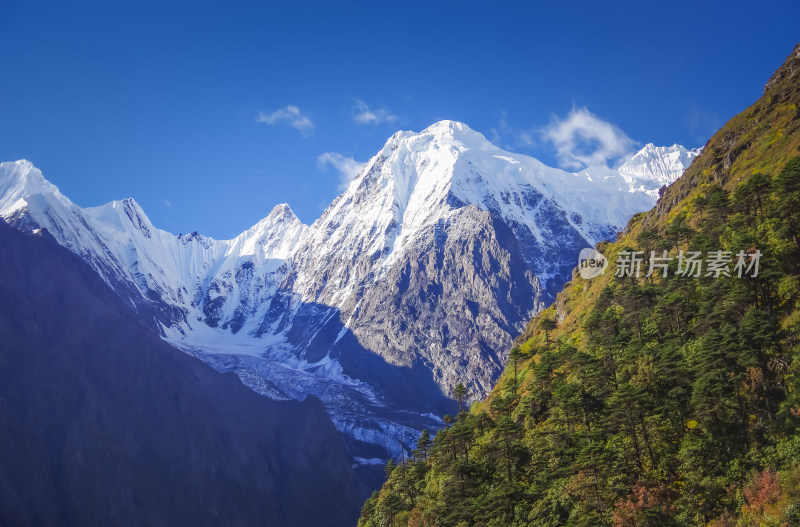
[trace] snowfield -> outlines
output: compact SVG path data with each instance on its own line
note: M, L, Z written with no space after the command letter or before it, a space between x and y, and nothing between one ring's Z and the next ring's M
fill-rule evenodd
M474 399L482 397L500 374L510 342L534 313L550 302L569 276L580 250L615 236L633 214L652 208L661 187L677 179L699 151L648 144L619 168L589 168L574 174L547 166L532 157L503 151L461 122L441 121L420 132L396 132L312 226L302 224L286 203L275 206L268 216L232 240L217 240L195 233L177 236L155 227L132 198L82 210L63 195L28 160L0 163L0 216L22 230L44 229L93 267L105 281L171 344L222 371L235 371L246 385L273 399L301 399L311 394L323 400L339 430L362 442L381 446L388 455L399 456L403 437L412 438L420 428L442 426L436 414L447 408L446 398L456 381L467 384ZM374 463L374 455L366 455L357 463Z

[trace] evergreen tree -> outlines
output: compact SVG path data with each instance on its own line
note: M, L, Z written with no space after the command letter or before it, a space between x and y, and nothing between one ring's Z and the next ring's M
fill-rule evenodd
M434 442L425 431L416 446L416 462L388 474L383 490L366 502L359 525L510 526L674 526L795 525L800 517L800 237L800 163L794 138L764 159L741 154L746 163L721 170L715 163L734 141L729 129L722 144L712 142L683 178L697 185L680 187L672 209L634 218L619 241L602 249L609 258L636 242L670 250L760 251L762 260L757 276L688 277L676 275L673 261L667 277L643 278L606 276L570 284L559 298L567 316L556 325L550 309L538 315L526 334L531 338L510 351L508 367L489 399L464 413L462 394L458 420L445 416L446 428L437 432ZM778 113L758 133L781 126L800 128ZM756 136L746 138L749 144L767 144ZM800 84L795 99L800 107Z
M432 443L430 437L430 435L427 429L424 429L421 434L419 439L418 439L416 448L415 455L418 459L427 460L428 456L428 452Z
M467 390L463 383L458 383L454 389L453 393L459 405L459 412L463 412L464 408L463 406L465 401L467 397Z

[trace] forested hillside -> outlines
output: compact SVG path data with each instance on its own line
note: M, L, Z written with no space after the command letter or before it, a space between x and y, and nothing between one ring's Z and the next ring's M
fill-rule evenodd
M386 469L391 473L383 489L365 503L360 526L513 526L671 526L800 525L800 209L800 45L768 83L761 98L718 131L683 176L663 192L655 210L634 217L617 241L598 246L610 263L603 275L587 280L575 273L554 304L535 318L512 351L505 372L489 397L456 417L431 440L424 434L412 459Z

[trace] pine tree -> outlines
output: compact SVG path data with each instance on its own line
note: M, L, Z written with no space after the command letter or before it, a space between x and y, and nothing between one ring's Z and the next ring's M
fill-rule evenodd
M418 460L420 457L423 461L427 460L429 450L431 446L431 442L430 435L427 429L424 429L421 434L419 440L418 438L415 454Z
M464 412L464 403L466 399L468 393L466 388L463 383L458 383L454 389L453 393L459 405L459 413Z
M523 359L524 355L519 347L514 346L511 350L509 354L509 361L513 366L513 397L515 400L517 396L518 386L518 372L517 370L519 361Z
M385 467L385 473L387 478L389 478L393 472L395 470L396 466L393 459L390 458Z
M554 330L558 327L555 319L547 317L548 318L543 318L540 322L540 327L545 333L545 339L548 344L550 341L549 336L549 332Z

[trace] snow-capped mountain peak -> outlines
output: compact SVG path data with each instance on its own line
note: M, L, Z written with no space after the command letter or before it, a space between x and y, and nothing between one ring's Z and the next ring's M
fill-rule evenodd
M429 135L436 139L448 142L455 140L468 143L474 140L480 142L486 141L485 137L481 133L474 130L466 124L462 122L450 120L441 120L424 129L419 134L409 133L412 135L424 136Z
M291 221L299 220L290 206L286 203L282 203L275 205L266 218L274 218L276 222Z
M299 219L288 205L284 203L275 206L269 214L249 229L232 240L230 252L236 252L239 256L258 254L263 257L270 258L289 259L302 234L308 228Z
M61 199L63 197L56 187L44 178L40 170L29 161L24 159L13 162L6 162L0 163L0 215L5 216L12 213L21 208L26 206L26 198L40 194L51 194Z
M116 200L100 206L84 209L84 213L89 217L93 218L96 222L104 224L108 233L125 232L130 232L132 227L146 238L152 238L155 228L139 204L132 198L127 198L123 200Z
M614 234L635 213L652 207L659 186L677 178L694 155L683 147L645 147L618 170L602 168L573 173L550 167L531 157L502 150L462 122L440 121L419 132L397 131L314 223L305 226L285 203L275 206L267 216L232 240L215 240L197 233L176 236L155 227L135 200L127 199L84 210L70 202L27 161L0 164L0 215L21 229L47 228L59 242L83 258L143 317L154 319L166 340L220 369L236 371L252 389L274 398L299 398L312 393L324 401L339 429L362 441L379 444L396 454L399 431L438 425L425 414L448 410L443 398L457 382L463 382L477 398L490 389L501 369L510 343L533 314L546 305L569 277L580 250Z
M451 145L456 142L467 144L473 141L485 141L485 137L481 133L474 130L464 123L458 121L448 120L442 120L432 124L426 128L419 132L409 131L399 131L392 135L386 142L383 148L379 153L385 156L398 147L400 142L411 139L417 146L432 143L432 147L447 145Z
M632 192L641 191L657 199L658 191L663 185L668 185L677 179L691 162L701 152L701 148L687 149L677 144L662 147L656 146L652 143L648 143L620 167L618 171L628 184Z

